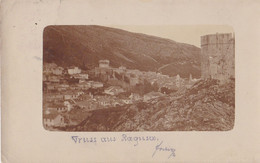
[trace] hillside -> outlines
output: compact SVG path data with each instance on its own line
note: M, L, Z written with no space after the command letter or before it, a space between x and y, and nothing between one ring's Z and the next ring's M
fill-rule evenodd
M235 104L235 92L234 81L221 85L215 80L208 80L204 81L201 81L195 84L192 88L181 90L178 92L165 97L159 98L146 103L142 103L125 106L124 108L118 108L98 110L92 111L90 116L86 117L87 118L78 125L66 129L69 131L193 131L191 130L200 131L223 131L230 130L234 127L235 110L234 112Z
M49 26L44 29L43 40L43 58L44 62L53 62L61 66L78 66L82 68L89 69L96 67L99 59L106 59L110 60L111 66L114 67L124 66L130 68L146 71L158 71L158 68L163 74L174 75L179 74L183 77L188 77L190 73L196 78L200 78L200 48L188 44L180 43L171 40L143 34L129 32L124 30L99 26Z

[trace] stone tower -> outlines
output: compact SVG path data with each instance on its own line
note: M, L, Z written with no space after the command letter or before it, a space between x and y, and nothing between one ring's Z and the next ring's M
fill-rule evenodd
M221 81L222 82L227 80L231 78L235 78L235 39L234 34L230 33L219 34L217 33L218 34L213 34L202 36L201 37L201 75L202 79L212 78L213 79L217 79Z
M99 68L109 68L109 63L111 62L108 60L99 60Z

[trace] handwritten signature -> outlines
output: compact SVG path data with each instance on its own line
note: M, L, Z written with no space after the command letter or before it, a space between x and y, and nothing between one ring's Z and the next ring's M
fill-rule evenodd
M155 150L152 156L153 157L158 151L161 152L169 152L170 154L168 158L168 159L172 157L175 157L175 149L170 147L162 147L163 141L161 141L160 144L159 144L155 146Z

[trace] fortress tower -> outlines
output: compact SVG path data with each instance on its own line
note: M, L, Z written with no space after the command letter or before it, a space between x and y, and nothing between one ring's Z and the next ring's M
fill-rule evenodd
M216 33L218 34L213 34L202 36L201 37L201 75L202 79L212 78L213 79L217 79L221 81L222 82L227 80L231 78L235 78L235 38L233 34L231 33L220 34Z
M109 60L99 60L99 67L102 68L109 68L109 62L110 64Z

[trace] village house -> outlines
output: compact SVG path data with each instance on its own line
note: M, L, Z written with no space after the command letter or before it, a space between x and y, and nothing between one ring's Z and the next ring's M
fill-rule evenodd
M48 80L48 76L45 74L43 74L42 79L43 81L47 81Z
M78 94L74 92L65 92L64 95L64 100L68 100L75 99L78 97Z
M59 90L60 86L58 83L53 83L45 82L46 85L45 88L47 92L52 92L58 90Z
M127 71L126 67L122 66L118 67L120 68L113 68L113 71L116 72L120 74L121 73L125 73Z
M122 88L127 90L128 89L129 89L130 84L127 83L123 81L113 78L114 79L110 79L107 83L110 85L114 86L118 86L122 87Z
M44 95L43 93L43 98L47 101L56 101L63 100L63 95L59 93L45 93Z
M68 89L63 87L58 87L57 90L60 91L66 91Z
M81 101L77 102L77 106L78 106L82 109L92 110L99 109L100 108L100 104L96 101L91 98L87 99L83 100L85 101Z
M43 66L43 73L46 74L51 74L54 68L55 68L58 66L54 63L45 63Z
M81 108L82 109L86 109L90 110L92 108L90 107L92 102L91 100L83 100L85 101L81 101L77 102L77 106Z
M81 73L83 72L71 75L71 77L76 78L74 79L79 79L79 81L85 81L89 79L89 75L86 73Z
M122 87L116 86L111 86L107 88L104 90L105 95L106 94L111 95L117 95L123 92L125 92L124 89L120 88Z
M89 75L85 73L81 73L80 76L81 79L85 79L85 80L89 79Z
M48 77L48 81L56 83L59 83L60 82L60 78L59 77L55 75L52 75Z
M47 91L51 91L56 89L55 85L51 84L47 84Z
M78 97L78 101L82 101L86 100L93 99L94 96L89 92L90 93L86 94L85 93L81 95Z
M67 111L68 111L72 110L73 106L70 101L64 101L64 105L67 109Z
M87 109L89 110L96 109L98 108L98 104L97 100L94 100L93 96L90 92L89 94L85 94L79 97L80 100L76 102L76 105L83 109Z
M109 60L99 60L99 67L95 67L94 71L95 77L98 77L105 81L106 80L108 80L113 73L113 69L109 66Z
M51 114L51 112L56 112L54 111L59 112L63 112L67 111L67 107L65 105L61 104L53 104L47 107L47 112L48 110Z
M69 89L69 85L67 84L59 84L57 87L58 90L65 90Z
M98 102L99 105L103 107L108 107L113 106L114 97L110 96L96 96L94 100L97 102Z
M81 73L81 69L80 69L77 67L69 67L68 70L68 74L71 75L77 74Z
M108 60L99 60L99 67L102 68L108 68L109 66L110 61Z
M87 81L84 79L79 79L79 83L83 83Z
M100 105L104 106L102 107L106 107L110 106L110 105L109 101L102 100L101 102L100 100Z
M45 66L44 66L43 70L43 74L47 75L52 73L52 69L48 68Z
M83 91L80 91L76 92L77 96L79 96L85 94Z
M142 76L144 72L141 71L136 69L127 69L127 73L135 74L137 76Z
M57 113L52 113L54 114L44 114L43 117L43 124L45 128L52 127L62 127L66 125L65 120L65 119L62 115Z
M102 88L103 87L103 83L94 81L92 82L91 83L91 87L94 88Z
M124 71L126 71L127 70L125 66L121 66L117 69Z
M91 84L90 83L85 81L86 82L82 82L78 84L77 83L77 87L81 89L82 90L86 90L90 88L91 88Z
M110 99L105 96L99 96L98 99L99 104L104 107L112 106L111 105L111 99Z
M57 67L52 69L52 73L56 75L62 75L63 74L63 70L65 70L61 67Z
M111 79L109 78L114 78L113 74L113 70L110 68L105 68L95 67L95 71L94 74L95 72L95 77L96 77L102 80L103 81L107 81Z
M82 89L77 85L70 85L69 88L69 90L73 91Z

